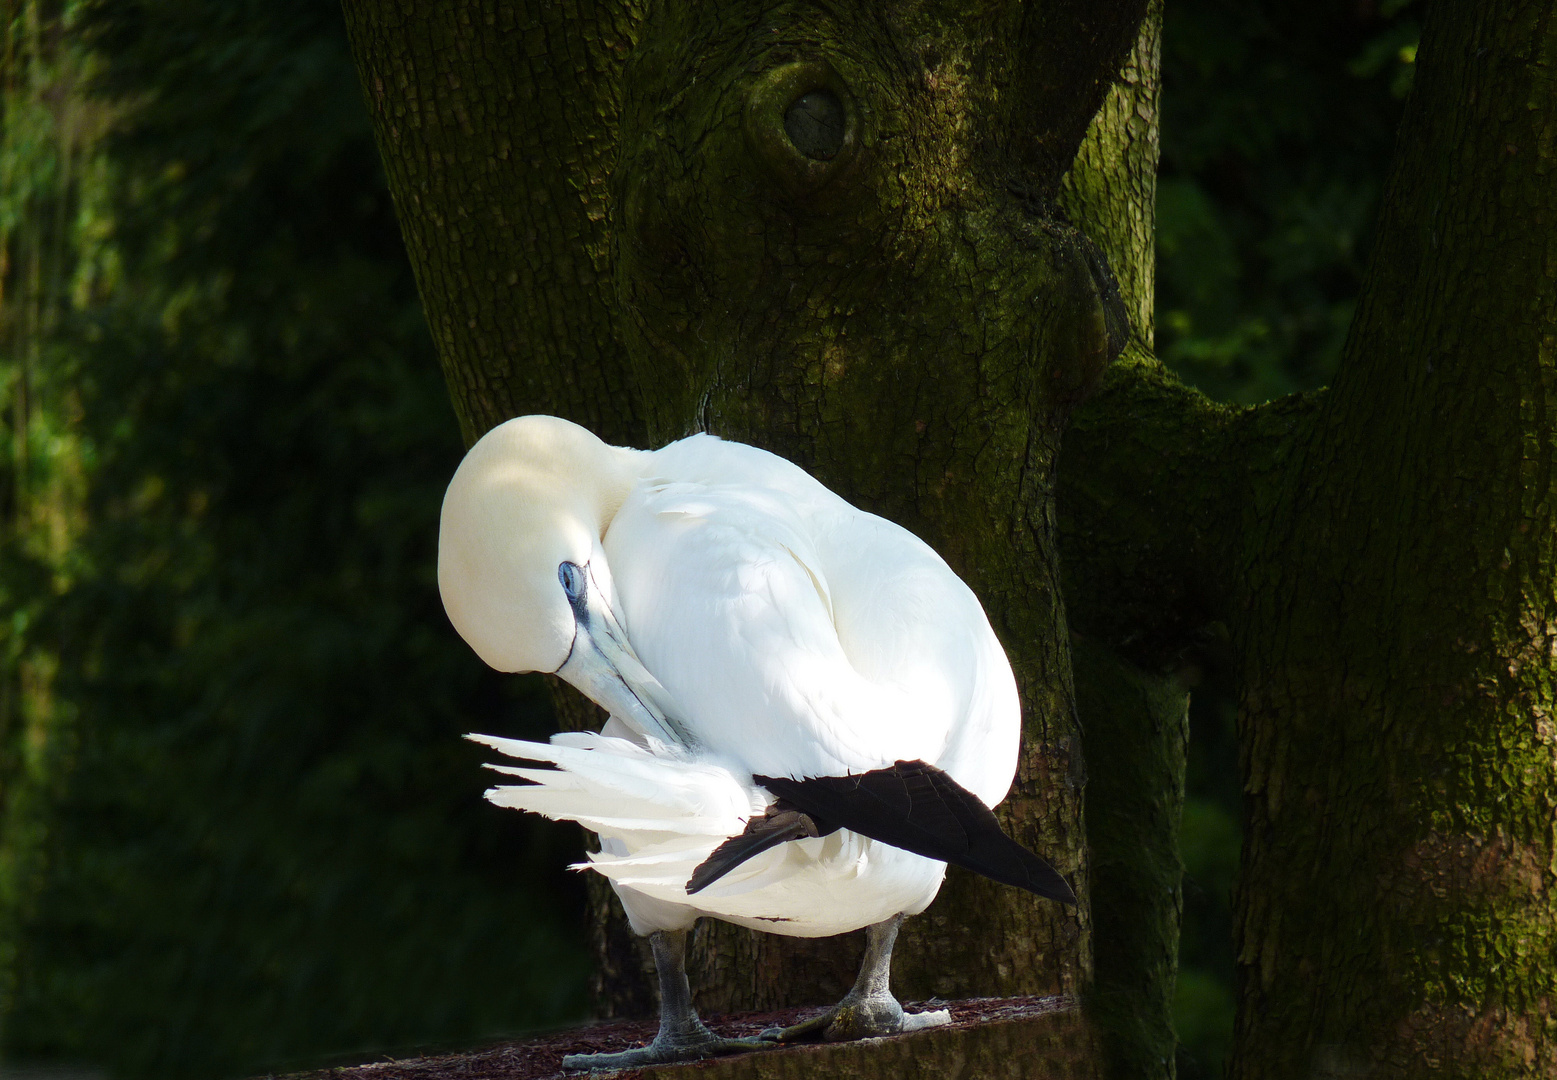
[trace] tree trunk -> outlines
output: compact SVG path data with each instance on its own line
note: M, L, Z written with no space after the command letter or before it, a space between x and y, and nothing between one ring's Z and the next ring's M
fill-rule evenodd
M1188 697L1178 674L1182 656L1129 646L1095 630L1108 614L1094 609L1096 594L1084 581L1099 553L1098 542L1075 529L1064 490L1059 495L1063 584L1073 634L1072 657L1087 771L1086 812L1094 924L1094 980L1086 1010L1102 1038L1108 1076L1122 1078L1173 1077L1177 1043L1172 1018L1182 901L1178 832L1183 803ZM1130 339L1119 368L1132 371L1149 362L1153 336L1154 227L1158 141L1160 3L1153 2L1135 48L1096 117L1065 181L1061 207L1106 253L1129 315ZM1060 475L1073 472L1076 460L1067 435Z
M1143 3L835 5L827 9L750 3L537 5L522 11L491 0L425 8L347 0L347 19L423 298L467 438L520 411L556 411L613 438L651 446L699 429L764 446L796 461L852 501L904 524L934 545L980 595L1012 659L1023 696L1025 737L1016 787L999 812L1014 836L1050 857L1076 884L1083 902L1069 909L953 871L937 903L900 938L897 978L906 997L1081 993L1092 977L1090 887L1080 795L1084 776L1053 522L1052 472L1061 426L1129 331L1107 270L1091 243L1051 212L1063 173L1138 30ZM805 942L705 923L694 947L702 1006L727 1008L827 1002L847 987L854 956L831 942ZM809 93L823 120L803 130L790 106Z
M469 0L434 7L405 0L349 1L343 5L364 89L427 318L467 443L510 416L542 410L587 424L605 439L636 444L644 439L640 392L633 382L619 327L622 312L613 279L610 181L616 153L623 61L635 45L645 6L633 0L583 0L566 4Z
M1552 252L1553 5L1506 2L1432 7L1365 293L1338 378L1329 391L1241 411L1212 406L1147 363L1119 366L1072 426L1060 470L1069 602L1090 635L1141 656L1171 657L1223 621L1242 677L1241 730L1247 799L1243 874L1236 902L1241 987L1235 1077L1557 1076L1557 891L1557 764L1553 721Z
M1178 901L1175 821L1182 778L1183 696L1172 674L1186 652L1222 638L1241 674L1248 823L1238 910L1242 990L1237 1076L1556 1076L1557 900L1551 396L1552 6L1511 1L1432 8L1372 270L1341 373L1332 391L1240 411L1213 405L1168 377L1150 356L1151 177L1155 140L1150 32L1096 124L1064 192L1059 179L1139 23L1132 5L904 5L892 11L581 3L526 12L473 0L440 13L348 0L347 15L422 291L468 437L516 411L551 410L642 446L703 428L783 452L853 500L904 523L936 546L982 596L1019 672L1027 726L1019 784L1001 814L1018 835L1074 874L1084 903L1069 913L953 873L939 902L904 936L899 974L907 993L1091 993L1117 1075L1161 1075ZM845 950L708 925L696 942L706 1006L821 1002L837 995L853 961ZM1055 451L1065 415L1127 331L1131 344L1068 435L1058 480L1066 562L1062 579L1054 527ZM1089 244L1050 212L1056 198L1108 254L1124 287L1118 311ZM809 92L823 119L806 130L786 124L789 106ZM1074 685L1061 583L1077 643ZM1091 796L1084 839L1079 790L1091 772Z
M1422 40L1416 86L1403 121L1372 264L1338 378L1322 403L1289 441L1275 482L1285 498L1274 513L1246 516L1239 586L1248 606L1237 623L1246 668L1242 723L1248 818L1237 917L1242 991L1234 1075L1250 1078L1326 1075L1500 1077L1557 1077L1557 770L1553 659L1557 656L1554 339L1557 335L1557 193L1551 177L1557 132L1557 30L1552 3L1436 4Z

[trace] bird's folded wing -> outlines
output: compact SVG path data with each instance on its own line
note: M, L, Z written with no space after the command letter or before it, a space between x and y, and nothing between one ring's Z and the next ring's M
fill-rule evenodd
M846 776L800 778L756 776L755 781L825 826L845 828L878 841L923 856L958 865L996 880L1065 903L1076 903L1072 888L1049 863L1005 834L991 810L942 770L918 760L896 762L892 767Z

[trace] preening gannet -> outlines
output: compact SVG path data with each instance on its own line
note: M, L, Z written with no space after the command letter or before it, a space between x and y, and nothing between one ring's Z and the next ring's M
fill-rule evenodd
M608 877L637 933L650 936L662 987L661 1031L649 1046L621 1054L573 1056L568 1068L621 1068L754 1048L771 1042L719 1039L696 1019L684 969L685 933L700 915L792 936L823 936L869 927L867 956L854 990L830 1012L773 1038L874 1036L946 1022L946 1012L905 1013L887 988L891 946L902 918L922 912L936 895L949 861L1068 904L1075 896L1054 868L1004 835L989 809L1005 797L1015 774L1020 706L1010 666L974 594L931 548L902 527L849 505L793 463L753 447L698 434L652 452L609 446L582 427L552 416L526 416L495 427L472 448L452 479L442 508L437 579L453 626L489 665L507 672L554 671L609 712L603 731L555 735L549 744L471 736L522 763L490 766L517 779L486 794L496 804L578 822L599 835L601 848L583 865Z

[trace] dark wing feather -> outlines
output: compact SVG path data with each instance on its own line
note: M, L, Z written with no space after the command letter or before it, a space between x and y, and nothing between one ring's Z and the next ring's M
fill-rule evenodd
M686 886L689 895L699 892L744 862L776 845L790 840L831 834L838 827L822 823L780 798L761 816L750 819L744 831L721 844L694 871Z
M1065 903L1076 903L1074 891L1050 864L1006 835L991 810L939 768L918 760L897 762L889 768L841 777L793 778L756 776L756 782L812 817L911 852L964 867L993 879Z

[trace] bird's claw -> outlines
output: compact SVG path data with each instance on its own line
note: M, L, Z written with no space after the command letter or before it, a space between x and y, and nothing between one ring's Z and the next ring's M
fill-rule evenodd
M725 1038L715 1035L699 1022L697 1029L674 1036L658 1035L649 1045L625 1051L566 1055L561 1063L564 1070L597 1072L601 1071L640 1068L774 1048L773 1042L757 1038Z
M893 997L887 996L878 998L846 999L816 1016L786 1028L770 1028L762 1031L758 1037L771 1043L807 1041L817 1039L833 1042L894 1035L946 1024L951 1020L949 1010L934 1010L918 1013L907 1013Z

